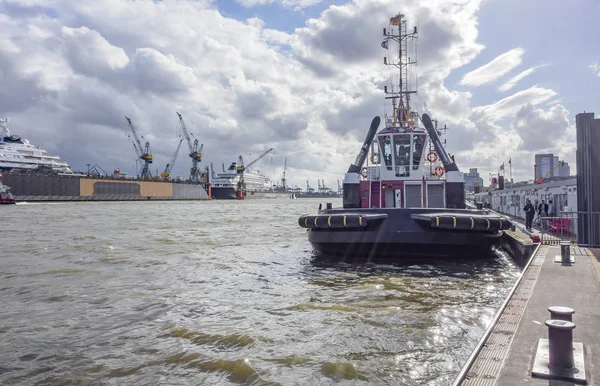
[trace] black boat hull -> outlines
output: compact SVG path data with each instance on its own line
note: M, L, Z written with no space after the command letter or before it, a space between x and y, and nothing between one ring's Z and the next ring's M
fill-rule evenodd
M308 239L318 255L340 258L359 258L371 260L384 259L443 258L455 258L482 257L491 253L494 247L500 243L503 232L510 224L506 219L499 222L498 216L486 211L461 209L355 209L351 210L338 208L319 211L318 216L304 216L299 219L300 226L308 228ZM473 221L473 230L436 228L434 224L415 219L415 215L423 217L429 214L441 214L461 219L476 218L478 222ZM493 226L486 229L479 226L487 218ZM460 227L461 222L457 222Z
M243 199L266 199L287 198L291 198L291 193L285 192L256 191L250 191L247 191ZM235 188L213 187L211 190L212 198L219 200L233 200L237 199L237 192Z
M214 199L236 199L237 197L237 193L235 188L212 187L211 190L211 197Z

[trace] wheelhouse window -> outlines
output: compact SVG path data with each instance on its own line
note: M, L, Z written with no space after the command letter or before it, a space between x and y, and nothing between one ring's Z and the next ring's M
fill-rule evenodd
M412 170L418 170L419 168L422 157L424 146L425 146L426 136L425 134L414 134L413 137L413 165Z
M376 140L371 143L371 154L369 159L369 163L372 165L379 165L380 163L380 157L379 144Z
M398 177L406 177L410 176L411 144L411 134L400 134L398 135L394 135L394 152L395 174Z
M392 149L391 140L389 135L384 135L386 136L381 136L379 137L380 149L380 153L385 163L386 167L388 170L392 170Z

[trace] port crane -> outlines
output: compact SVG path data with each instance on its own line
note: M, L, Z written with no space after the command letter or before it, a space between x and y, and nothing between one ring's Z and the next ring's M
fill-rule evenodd
M132 132L135 140L134 144L134 148L139 158L144 161L144 164L141 171L138 176L141 179L152 179L149 166L153 161L153 157L151 153L149 141L145 141L145 145L143 148L142 146L138 132L134 126L130 118L126 116L125 117ZM141 138L145 140L142 135Z
M541 178L537 180L537 184L541 184L542 183L544 179L548 178L557 168L563 165L565 161L564 160L560 160L546 175Z
M284 163L283 176L281 180L282 182L282 187L284 192L287 191L286 183L286 179L287 163L287 158L286 156Z
M238 159L238 163L236 169L237 173L239 174L243 173L246 169L251 167L264 157L269 153L275 149L271 148L265 151L259 156L247 165L245 167L244 162L242 155L240 155Z
M252 161L247 165L244 165L244 160L242 155L239 156L237 165L236 166L236 171L240 176L238 183L238 192L246 190L245 189L244 172L246 169L251 167L264 157L269 153L275 149L271 148L262 153L257 158Z
M182 143L183 142L183 138L181 138L179 143L169 163L167 163L165 168L163 172L160 174L163 179L163 180L168 181L170 178L170 174L173 169L173 166L175 162Z
M190 170L190 174L189 181L195 183L204 183L200 170L198 168L198 164L202 158L203 143L199 145L199 141L191 134L189 132L186 126L182 116L178 111L176 113L178 117L186 140L189 148L189 156L192 160L192 166ZM192 143L191 137L195 138Z

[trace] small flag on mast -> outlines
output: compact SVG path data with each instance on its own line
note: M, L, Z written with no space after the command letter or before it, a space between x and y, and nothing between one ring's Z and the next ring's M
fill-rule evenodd
M504 170L504 163L500 166L500 170Z
M382 41L381 46L382 48L387 49L388 49L388 42L389 41L386 40Z
M508 163L511 164L511 159L510 157Z
M394 26L399 26L400 19L400 15L397 15L391 18L390 17L389 25Z

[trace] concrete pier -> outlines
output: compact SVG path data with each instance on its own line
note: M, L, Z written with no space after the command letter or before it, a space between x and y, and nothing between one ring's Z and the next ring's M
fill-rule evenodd
M561 250L558 246L540 245L523 272L523 276L492 326L457 378L454 385L504 385L508 386L525 385L550 385L557 386L581 384L600 385L600 251L570 246L570 255L574 262L560 260ZM572 320L576 327L573 331L573 346L582 344L585 372L585 381L578 379L567 381L563 379L550 379L532 376L540 339L548 339L548 328L545 323L551 318L548 308L554 306L568 307L574 310Z

